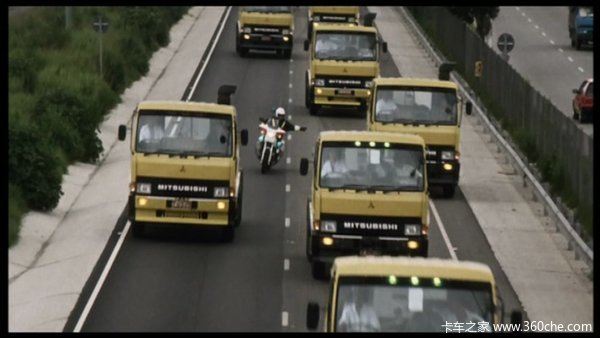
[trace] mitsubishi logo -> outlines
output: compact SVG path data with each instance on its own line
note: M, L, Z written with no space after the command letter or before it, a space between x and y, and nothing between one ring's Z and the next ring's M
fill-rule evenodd
M374 205L372 201L370 201L368 206L369 207L367 208L374 209Z
M182 165L181 169L180 167L180 172L182 172L182 173L186 171L184 166Z

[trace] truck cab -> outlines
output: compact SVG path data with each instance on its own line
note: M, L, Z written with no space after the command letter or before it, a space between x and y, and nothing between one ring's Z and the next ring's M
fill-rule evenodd
M308 27L307 25L308 40L310 40L312 35L313 26L318 26L323 23L334 23L351 26L360 24L360 6L310 6L308 9Z
M367 130L409 133L420 135L425 140L427 151L427 165L430 185L442 186L444 196L452 198L459 180L460 164L460 128L463 108L467 114L471 114L472 104L468 101L464 107L458 95L458 86L453 82L448 80L397 77L393 78L378 78L374 80L373 95L368 107Z
M250 49L259 50L274 50L277 54L281 55L285 58L291 58L294 38L294 15L291 6L241 6L239 12L239 17L237 22L236 37L236 51L242 57L246 56Z
M377 29L371 25L376 14L370 13L365 16L365 22L371 24L363 26L326 23L313 26L312 39L304 41L304 50L309 52L309 66L305 78L305 103L311 115L316 115L321 108L344 108L364 112L371 97L372 91L373 79L379 76L380 72L379 62L381 57L381 52L387 52L387 43L379 41Z
M128 204L129 218L134 236L143 236L147 226L155 224L176 224L199 228L209 228L221 230L224 241L232 241L235 228L241 224L243 195L243 171L239 163L240 144L247 145L247 130L243 130L238 134L237 112L234 106L230 105L230 96L235 90L235 86L224 85L219 90L218 103L171 101L141 101L136 108L132 119L130 144L131 156L131 178ZM127 125L120 125L118 137L122 141L126 139Z
M436 258L373 256L362 257L352 256L337 258L332 267L329 293L322 328L326 332L492 332L495 324L504 323L504 305L497 289L495 279L490 268L484 263ZM311 331L319 327L320 308L317 302L309 302L307 309L307 326ZM511 323L516 324L522 323L522 313L516 310L511 313ZM355 309L361 309L357 315L351 315ZM454 330L454 323L461 326Z
M429 227L427 176L425 162L425 151L423 139L416 135L381 132L357 131L324 131L319 134L314 150L311 194L307 202L306 245L306 255L312 267L312 276L317 279L328 279L328 272L332 262L337 256L376 254L419 256L427 256ZM309 159L302 158L300 165L300 175L308 175Z
M569 30L569 35L571 42L571 46L577 48L575 49L580 50L582 46L589 43L593 45L593 38L594 22L593 7L589 6L569 6L569 20L568 24Z

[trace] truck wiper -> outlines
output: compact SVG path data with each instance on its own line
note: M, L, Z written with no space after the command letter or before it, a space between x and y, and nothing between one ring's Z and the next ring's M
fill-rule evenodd
M223 155L223 153L221 152L201 152L196 151L192 152L181 152L173 155L176 156L184 157L193 156L194 158L205 157L214 157L218 155Z
M369 189L366 186L357 184L347 184L337 187L329 187L329 191L342 190L347 190L345 189L360 191L366 191Z

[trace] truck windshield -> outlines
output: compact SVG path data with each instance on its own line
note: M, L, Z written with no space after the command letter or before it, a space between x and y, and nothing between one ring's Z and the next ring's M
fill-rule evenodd
M369 33L331 32L317 32L316 37L316 41L314 54L316 59L325 60L350 61L375 61L377 56L377 42L375 34Z
M336 143L324 143L322 148L319 173L320 177L320 186L324 188L337 189L369 190L386 191L420 191L424 190L423 173L423 148L416 146L410 146L380 142L374 142L372 147L368 142L356 142L344 144L336 141Z
M442 125L456 125L457 121L457 100L456 91L452 89L430 87L382 87L377 89L374 100L375 104L375 121L385 123L398 123Z
M245 6L241 8L243 11L248 12L271 13L291 13L291 7L289 6Z
M203 156L230 157L232 153L232 137L231 133L232 127L231 118L208 114L194 115L179 115L175 112L168 114L149 111L140 111L137 129L136 151L142 153Z
M494 308L490 283L452 280L446 280L439 278L428 278L388 276L384 277L340 277L335 310L335 330L339 332L350 331L413 332L446 332L446 326L457 322L462 323L464 329L473 322L472 332L488 332L492 330Z

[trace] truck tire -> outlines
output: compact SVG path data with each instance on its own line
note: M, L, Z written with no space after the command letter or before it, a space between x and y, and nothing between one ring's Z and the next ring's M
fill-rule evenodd
M322 262L317 261L313 261L311 264L311 269L313 278L319 280L327 280L329 276L328 277L327 268L327 264Z
M234 227L239 227L241 223L242 217L243 196L243 190L242 186L243 180L243 175L240 180L240 192L239 190L236 206L235 216L233 224L234 224Z
M222 232L221 237L223 242L232 242L234 238L234 228L231 226L229 225L222 229Z
M453 197L455 193L456 186L457 185L453 184L442 185L443 192L443 196L446 198L451 198Z
M140 238L144 236L145 232L145 223L135 221L131 221L132 231L133 236L137 238Z
M284 50L283 53L283 57L286 59L291 59L292 52L291 48L290 50Z

